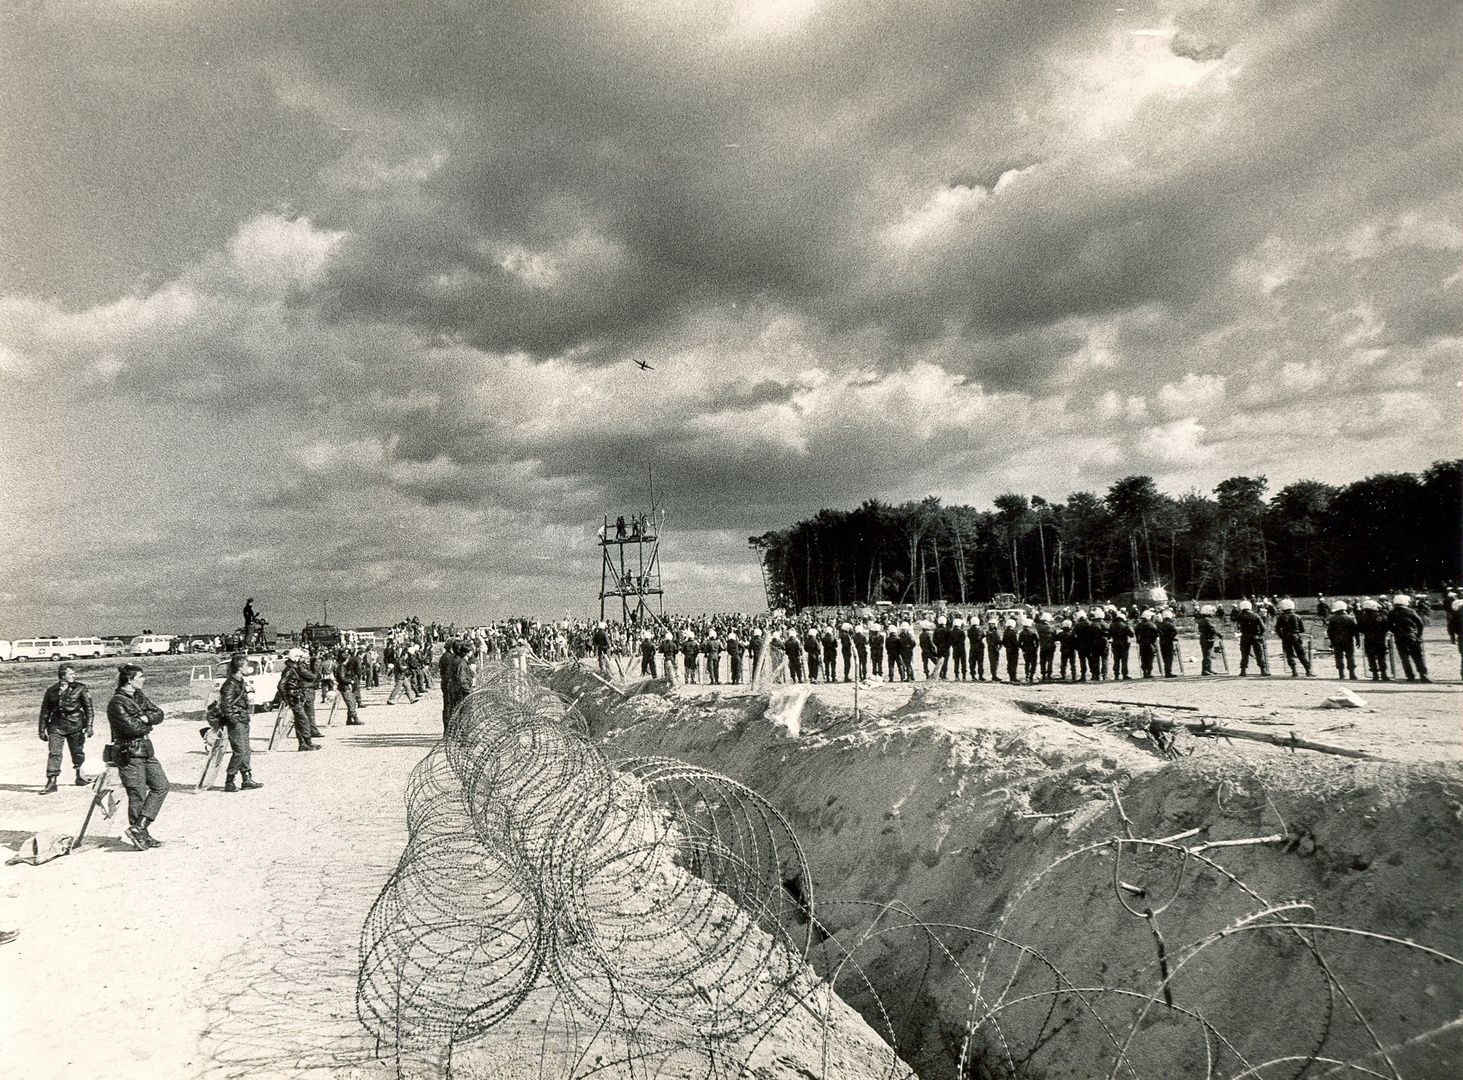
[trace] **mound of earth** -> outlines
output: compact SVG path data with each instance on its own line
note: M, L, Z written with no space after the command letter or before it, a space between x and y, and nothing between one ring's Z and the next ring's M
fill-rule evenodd
M583 671L564 669L553 680L613 755L674 757L726 774L766 797L790 823L805 850L813 881L788 885L811 897L822 941L818 960L837 988L925 1079L959 1076L1292 1076L1307 1062L1349 1064L1390 1076L1456 1076L1463 1061L1463 970L1455 959L1463 923L1463 770L1454 762L1409 764L1276 751L1193 738L1168 751L1124 731L1084 728L1019 710L1014 703L928 683L859 715L824 689L687 694L662 682L615 689Z

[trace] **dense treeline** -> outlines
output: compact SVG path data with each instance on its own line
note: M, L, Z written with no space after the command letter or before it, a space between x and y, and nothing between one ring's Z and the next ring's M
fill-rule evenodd
M1396 588L1433 587L1458 580L1463 559L1463 460L1436 463L1422 474L1383 473L1340 487L1309 480L1290 484L1266 501L1266 477L1233 477L1217 485L1212 496L1192 492L1175 498L1158 491L1151 476L1132 476L1116 482L1104 496L1078 491L1061 502L1013 493L998 496L990 510L944 505L937 496L896 506L870 500L851 511L826 509L788 528L748 539L760 555L772 606L844 605L886 600L901 603L980 603L1007 591L1033 602L1055 604L1106 599L1145 582L1162 583L1175 598L1373 593Z

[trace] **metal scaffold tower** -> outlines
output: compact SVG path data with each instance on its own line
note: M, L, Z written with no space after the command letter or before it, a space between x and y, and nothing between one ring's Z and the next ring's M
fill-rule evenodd
M648 629L663 625L662 587L658 551L660 527L656 512L631 517L619 516L612 521L607 514L599 533L599 542L603 552L600 600L600 619L606 620L606 600L617 597L621 600L621 618L625 624Z

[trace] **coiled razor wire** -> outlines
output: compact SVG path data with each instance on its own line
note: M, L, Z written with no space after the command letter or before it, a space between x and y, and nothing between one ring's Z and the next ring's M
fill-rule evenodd
M1139 838L1113 792L1122 833L1064 853L1009 896L988 928L925 921L902 903L814 899L806 856L787 822L763 797L729 779L675 760L611 761L588 740L585 720L520 665L496 673L458 708L446 738L415 770L408 789L409 843L362 929L356 1012L403 1077L450 1075L454 1056L493 1027L539 1050L536 1076L586 1076L622 1065L630 1075L655 1075L650 1061L693 1050L708 1077L745 1075L750 1050L780 1019L799 1010L821 1017L826 1041L829 989L856 1008L891 1048L883 1074L909 1075L895 1054L906 1052L925 1080L1036 1076L1152 1078L1181 1074L1205 1078L1414 1077L1458 1073L1463 961L1398 937L1323 923L1306 902L1268 900L1215 859L1216 850L1282 838L1184 844L1191 832L1161 839ZM1393 986L1371 976L1371 965L1386 948L1408 952L1418 986ZM1066 947L1044 953L1029 945L1086 908L1089 924L1072 922ZM1101 863L1110 885L1098 892L1090 870ZM825 1045L821 1080L838 1076Z
M784 819L756 793L724 777L678 762L654 760L611 764L586 736L582 720L524 670L499 672L457 708L446 739L414 769L407 795L410 840L363 927L356 1011L407 1076L450 1072L453 1048L507 1020L535 993L550 988L556 1009L576 1031L622 1046L627 1057L692 1046L725 1057L734 1043L766 1030L814 984L806 964L814 919L803 890L809 878L805 855Z

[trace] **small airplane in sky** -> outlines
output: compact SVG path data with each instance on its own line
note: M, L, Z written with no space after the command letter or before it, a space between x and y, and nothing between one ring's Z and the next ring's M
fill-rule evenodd
M653 366L649 364L646 360L636 358L632 358L634 363L638 365L643 370L654 370Z

